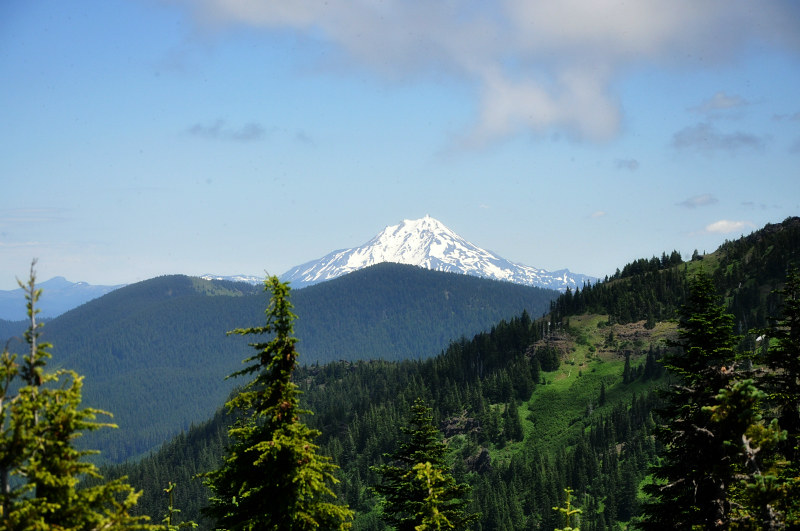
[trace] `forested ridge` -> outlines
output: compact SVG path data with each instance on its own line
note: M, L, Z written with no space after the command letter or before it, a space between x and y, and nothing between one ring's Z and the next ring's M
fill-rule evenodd
M263 315L264 297L260 286L174 275L159 277L121 288L47 322L42 335L56 345L56 364L74 369L87 377L83 396L88 404L113 412L121 430L97 432L86 438L91 448L100 448L105 459L117 462L147 453L167 439L212 415L235 385L223 377L239 367L242 350L247 348L245 340L226 337L225 332L239 326L257 324ZM433 356L447 345L450 339L483 330L526 309L541 316L558 292L396 264L380 264L338 279L292 292L292 299L301 317L296 324L303 364L362 359L409 359ZM21 336L26 323L9 323L7 336Z
M583 530L630 527L779 529L800 526L800 445L800 275L794 267L798 262L798 218L792 218L685 263L677 263L674 254L636 262L605 282L561 295L542 319L523 312L469 338L457 338L436 357L401 361L363 360L298 365L291 373L303 408L312 413L296 417L318 433L314 443L336 468L331 488L339 505L351 509L353 529L386 529L396 514L411 518L425 529L438 529L450 517L470 529L555 529L575 525ZM132 514L149 514L157 522L166 510L165 486L174 481L174 503L183 519L197 521L202 529L214 528L210 513L200 514L212 494L196 475L219 469L226 453L232 422L241 422L243 411L231 414L220 410L211 420L190 429L141 460L103 469L107 477L127 476L131 485L144 491ZM387 498L389 473L415 438L434 429L447 447L446 468L431 468L437 445L427 446L428 468L421 463L398 476L410 487L427 481L429 496L416 501L410 514ZM450 492L458 492L469 504L458 513L442 510ZM564 521L566 491L578 513ZM430 426L426 424L426 407L430 408Z

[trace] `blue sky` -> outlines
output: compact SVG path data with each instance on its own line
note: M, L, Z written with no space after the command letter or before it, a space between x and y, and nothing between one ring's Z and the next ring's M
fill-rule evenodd
M604 276L634 259L677 249L688 257L694 249L712 251L723 242L800 212L800 5L795 2L706 1L518 0L479 1L347 0L276 2L248 0L87 0L79 2L14 0L0 4L0 145L0 289L13 289L36 256L40 280L58 275L95 284L130 283L163 274L277 274L336 249L361 245L388 225L430 214L475 244L525 265Z

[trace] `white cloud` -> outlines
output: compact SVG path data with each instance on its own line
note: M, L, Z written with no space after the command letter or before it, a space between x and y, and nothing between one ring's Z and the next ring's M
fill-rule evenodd
M753 223L746 221L719 220L706 226L704 231L707 233L723 234L738 233L743 231L744 229L754 227Z
M598 218L605 217L607 214L607 212L600 210L593 212L590 217L593 218Z
M800 50L800 38L795 26L796 8L792 2L763 1L756 8L745 0L671 0L639 0L633 3L622 0L499 0L495 3L478 0L431 2L424 0L326 0L294 0L290 2L254 0L163 0L184 5L205 28L222 29L242 24L273 30L292 30L315 40L332 43L357 64L393 79L444 73L470 81L479 88L480 99L473 128L464 138L467 145L479 145L521 132L542 133L551 129L578 138L605 142L619 133L623 109L613 89L618 77L639 64L653 63L700 68L734 59L754 38ZM722 93L707 103L718 106L736 102Z

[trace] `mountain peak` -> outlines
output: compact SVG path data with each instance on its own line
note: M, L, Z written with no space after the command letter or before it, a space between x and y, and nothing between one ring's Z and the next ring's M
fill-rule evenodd
M382 232L360 247L335 251L321 258L296 267L281 275L281 280L293 282L298 287L328 280L378 263L389 262L413 265L434 270L458 273L546 288L562 290L579 287L592 277L572 274L566 269L553 274L544 270L513 263L474 245L458 235L438 220L426 214L423 218L403 221L396 225L387 226Z

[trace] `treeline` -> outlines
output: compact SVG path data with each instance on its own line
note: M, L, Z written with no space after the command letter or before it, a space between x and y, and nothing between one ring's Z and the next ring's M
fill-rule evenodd
M660 258L655 256L649 259L639 259L625 265L620 272L618 268L614 275L605 278L605 282L611 281L659 271L663 269L668 269L675 266L681 265L683 261L681 254L677 250L673 250L668 256L665 251Z
M686 292L686 270L680 266L674 266L663 270L646 271L638 275L606 283L588 284L574 292L569 291L550 304L552 319L556 322L570 315L579 315L585 313L608 314L610 322L623 324L645 320L648 327L653 327L656 322L672 319L685 298Z
M787 264L800 263L800 217L791 217L778 224L768 224L762 229L748 236L732 241L726 241L715 254L719 261L718 265L713 271L714 284L726 295L729 311L735 316L737 327L740 331L766 326L768 317L777 313L780 309L780 298L774 293L783 285Z
M752 328L767 326L767 316L775 315L781 302L774 292L785 283L787 264L800 262L800 217L791 217L778 224L770 224L748 236L732 241L726 241L717 251L704 257L697 255L691 263L683 262L677 251L648 259L640 259L626 265L603 283L585 285L582 289L570 290L551 303L551 313L555 322L569 315L588 313L609 314L611 322L627 323L645 320L650 327L657 322L675 318L687 295L687 276L703 269L712 275L717 294L725 298L726 306L736 318L738 332L743 333Z

